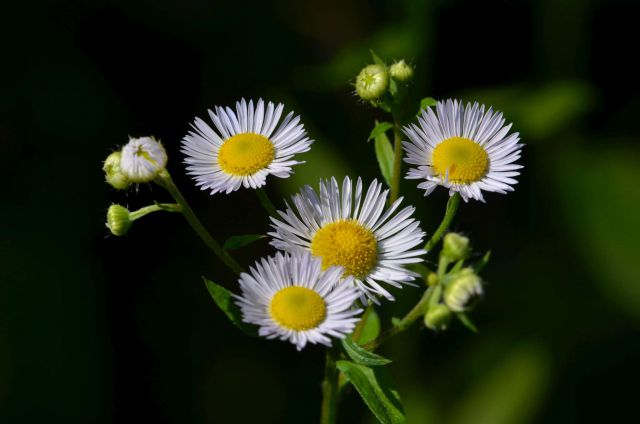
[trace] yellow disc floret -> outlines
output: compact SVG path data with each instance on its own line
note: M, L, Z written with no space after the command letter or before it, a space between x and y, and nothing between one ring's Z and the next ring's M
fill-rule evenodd
M326 304L323 298L315 291L304 287L294 286L282 289L275 293L270 304L270 315L278 324L288 329L299 331L303 331L316 328L326 319Z
M376 264L378 254L377 241L373 233L354 220L341 220L326 225L317 231L313 238L311 245L311 251L313 255L321 257L323 269L333 266L343 266L346 275L362 278L366 276Z
M432 166L436 174L443 177L448 174L449 181L459 184L467 184L481 180L487 173L489 166L489 158L487 152L478 144L470 139L459 137L453 137L443 141L435 147L432 156Z
M244 176L251 175L262 169L266 168L273 160L275 156L275 149L273 144L269 139L262 135L254 133L242 133L233 136L226 140L220 149L218 156L218 162L220 166L226 173L238 176Z

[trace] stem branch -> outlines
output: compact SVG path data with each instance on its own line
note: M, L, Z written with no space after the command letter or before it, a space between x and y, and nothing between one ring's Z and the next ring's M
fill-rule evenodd
M323 391L323 395L321 407L321 424L333 424L336 422L338 401L338 385L339 373L336 367L336 360L338 353L338 348L335 346L327 349L326 356L324 380L322 384Z
M263 188L259 188L255 190L255 191L260 202L262 206L269 215L274 217L278 216L276 207L274 205Z
M438 242L442 237L449 227L454 218L458 208L460 201L461 196L457 192L452 196L450 197L447 203L445 215L441 223L432 236L426 244L424 249L429 252Z
M401 139L402 139L398 123L396 121L393 128L394 140L394 158L392 172L390 197L389 201L391 205L399 197L400 189L400 185L402 162L403 149Z

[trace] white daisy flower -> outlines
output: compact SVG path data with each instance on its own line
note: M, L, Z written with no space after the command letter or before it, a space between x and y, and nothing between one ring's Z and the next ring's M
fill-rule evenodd
M234 297L243 315L243 321L260 326L258 334L270 339L277 338L290 341L300 350L309 342L331 346L330 337L341 339L352 332L362 310L350 308L360 293L352 284L338 284L344 271L339 267L331 267L323 272L321 261L308 253L286 254L279 252L273 257L264 258L251 267L249 273L241 273L239 282L243 294Z
M306 132L299 116L294 116L292 111L280 122L284 106L280 103L276 106L270 101L266 106L263 100L259 99L255 107L253 101L246 102L243 98L236 106L235 112L230 108L215 107L215 112L208 110L217 132L200 118L196 118L192 126L194 131L190 131L184 138L182 142L188 172L203 190L211 190L211 194L236 191L242 186L255 189L265 185L267 175L271 174L281 178L286 178L291 174L293 165L305 163L291 159L296 154L308 151L313 141L306 136Z
M347 176L342 183L342 194L335 178L321 182L319 195L309 186L305 186L300 193L291 197L298 214L287 204L286 212L279 211L282 220L271 217L274 232L269 233L273 238L271 244L278 249L290 252L307 251L322 259L323 268L337 265L344 268L345 276L352 276L354 282L366 296L375 301L378 294L392 301L393 297L380 283L399 287L415 279L418 275L404 268L405 264L421 262L420 256L427 252L421 249L411 250L422 242L425 235L419 227L419 222L410 217L416 208L408 207L394 215L402 199L398 199L384 212L389 190L382 191L382 184L374 180L369 187L363 201L362 179L358 178L354 194L351 181Z
M518 182L512 177L518 176L521 165L514 164L520 157L523 144L519 143L519 133L508 134L512 124L506 125L502 113L493 111L491 107L485 112L485 106L477 103L464 105L456 100L438 101L434 111L430 108L423 110L418 125L412 124L403 129L410 141L402 143L406 151L405 162L418 166L409 170L406 179L425 179L418 187L425 190L425 196L431 193L437 185L441 185L449 189L450 196L458 191L464 200L473 199L484 201L481 191L505 193L513 190L512 186Z
M137 183L150 182L165 168L168 158L165 150L161 143L152 137L142 137L140 138L130 138L128 143L121 149L120 170L131 182Z

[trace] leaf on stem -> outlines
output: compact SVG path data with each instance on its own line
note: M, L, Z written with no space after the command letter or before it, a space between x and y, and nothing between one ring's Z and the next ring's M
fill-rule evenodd
M233 324L248 335L253 336L258 336L257 327L246 323L242 321L242 315L240 309L233 300L232 294L225 288L203 277L202 277L208 291L216 304Z
M383 132L375 137L375 148L376 156L381 173L387 185L391 185L394 156L393 148L389 139L386 134Z
M383 134L388 130L393 128L393 124L390 122L385 121L381 122L376 121L376 125L375 126L372 130L367 140L368 141L374 139L381 134Z
M474 324L466 313L462 312L457 312L456 315L460 322L467 328L471 331L475 333L478 333L479 331L475 324Z
M420 115L421 111L430 107L434 106L438 103L437 102L434 98L430 97L425 97L427 98L423 98L420 102L420 110L417 115Z
M474 265L474 269L475 273L479 273L487 264L489 261L491 255L491 251L487 251L481 260L480 260Z
M357 363L368 366L375 366L386 365L392 361L363 348L354 342L349 337L345 337L342 341L342 344L345 351L350 358Z
M266 237L265 235L257 234L250 234L246 235L230 236L224 243L223 248L226 250L234 250L249 245L258 240Z
M370 48L370 52L374 61L374 63L378 65L385 66L386 68L386 63L371 49Z
M381 423L388 424L397 424L405 422L405 417L398 392L392 388L386 375L383 368L376 368L376 370L347 360L341 360L336 363L337 368L344 374L349 381L356 389L369 409Z
M380 323L380 319L375 309L371 309L367 317L367 321L365 322L358 341L360 345L364 345L376 339L380 333L381 327Z

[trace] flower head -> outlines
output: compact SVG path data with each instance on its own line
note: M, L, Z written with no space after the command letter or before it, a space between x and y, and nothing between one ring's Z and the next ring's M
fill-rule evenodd
M458 312L462 312L469 308L479 296L483 294L482 282L479 276L473 272L472 268L464 268L452 277L452 281L447 285L444 291L443 298L446 305L453 311Z
M519 175L518 170L523 167L514 163L520 158L522 145L519 141L519 133L508 134L512 124L506 125L502 114L477 103L464 105L456 100L439 101L435 107L436 112L431 108L423 110L418 125L412 124L403 129L410 141L402 142L407 153L405 162L418 166L407 173L406 179L425 179L417 186L425 190L425 195L430 194L436 186L441 185L449 189L451 195L458 191L464 200L473 199L484 201L481 191L505 193L513 190L512 186L518 182L514 178Z
M186 156L185 160L188 172L203 190L211 190L211 194L236 191L242 186L255 189L265 185L267 174L285 178L291 174L293 165L304 163L292 159L296 154L308 151L313 141L308 138L299 116L294 116L292 111L281 121L281 117L284 106L280 103L276 106L270 102L266 106L263 100L259 99L255 106L252 100L248 104L244 99L236 103L236 111L229 108L215 107L215 112L208 110L216 130L212 128L200 118L195 119L192 130L182 140L182 151Z
M413 77L414 71L412 66L406 63L404 59L392 64L389 69L389 72L392 78L398 81L403 82L409 82Z
M384 66L376 64L371 64L362 69L356 78L355 88L358 96L364 100L375 100L381 97L387 90L389 83L389 75L386 68Z
M289 252L308 251L321 259L323 268L342 266L345 276L353 277L354 282L369 298L374 299L377 294L392 300L393 296L384 288L383 284L399 287L404 283L412 282L418 275L404 268L405 264L421 262L420 255L426 253L423 249L411 250L422 242L425 235L419 227L419 222L410 217L416 208L407 207L394 215L402 199L397 200L385 211L388 190L382 191L382 184L374 180L363 197L362 181L359 177L354 189L351 180L347 177L343 182L341 191L335 177L328 181L320 181L319 195L308 185L291 198L298 214L288 204L286 212L279 212L281 219L271 218L274 232L269 233L273 238L271 243L274 247Z
M133 222L130 218L130 211L123 206L116 204L112 204L109 208L107 212L107 221L106 226L110 231L113 235L120 236L124 235L129 229Z
M105 173L105 178L106 182L116 189L121 190L127 188L130 184L129 178L121 171L120 167L121 157L122 155L120 151L116 151L111 153L104 162L103 166L103 170Z
M165 168L167 161L167 155L165 150L161 143L152 137L142 137L140 138L130 138L128 143L122 149L120 164L120 170L131 182L138 183L150 182Z
M241 273L239 281L242 294L236 297L236 301L242 312L244 321L259 326L259 334L270 339L275 338L290 341L300 350L309 342L331 346L330 337L342 338L353 330L359 318L355 317L362 311L350 308L359 295L358 290L350 284L338 284L343 271L340 267L331 267L323 271L320 260L305 252L291 255L278 252L274 257L264 258L251 267L249 273Z

